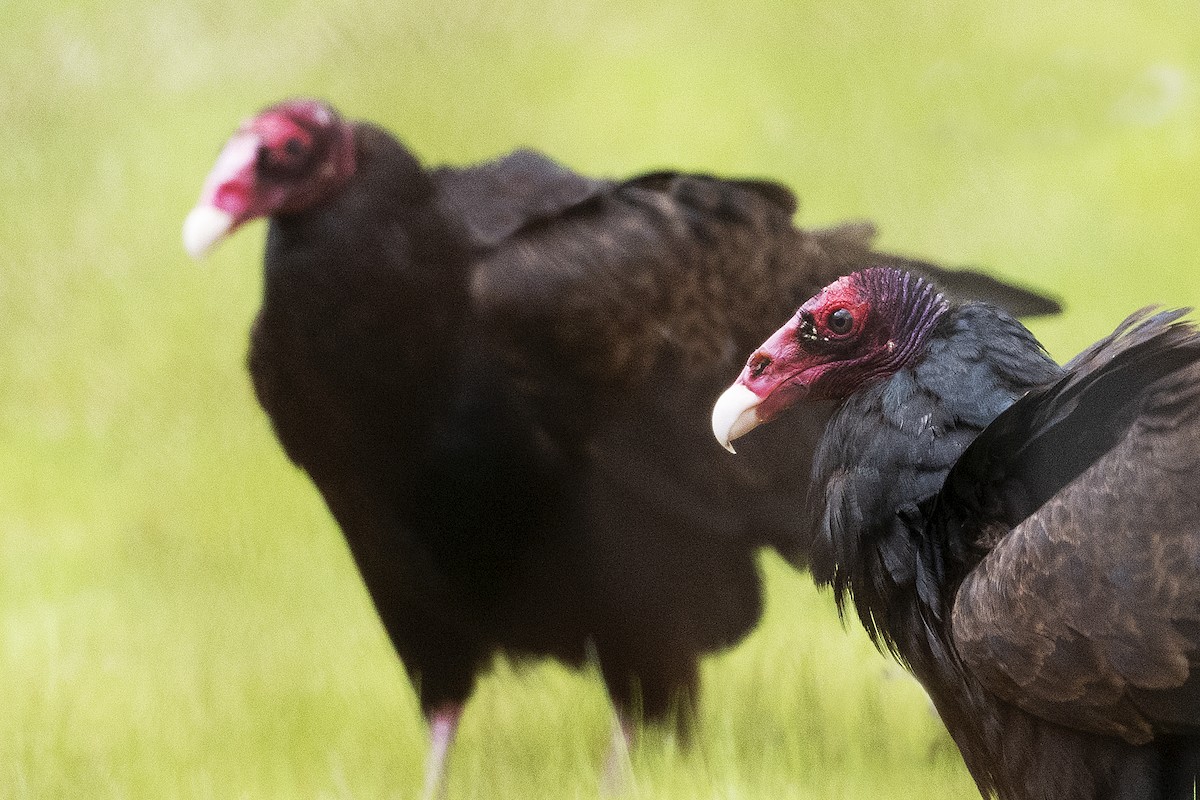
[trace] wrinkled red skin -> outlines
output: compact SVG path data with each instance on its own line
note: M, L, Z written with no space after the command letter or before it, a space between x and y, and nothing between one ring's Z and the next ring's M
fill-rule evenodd
M324 105L311 101L289 101L270 108L244 123L225 145L203 187L198 205L209 205L229 214L233 218L229 233L246 222L257 218L302 211L332 193L333 189L355 173L353 139L346 124ZM307 163L313 153L321 151L319 162Z
M769 421L787 408L802 400L834 399L845 395L841 381L836 380L841 363L857 355L864 349L860 340L870 315L870 304L862 295L852 276L846 276L833 283L805 303L790 320L770 337L752 354L737 380L762 400L756 411L762 422ZM831 315L842 309L849 311L854 320L846 332L835 332L831 326Z

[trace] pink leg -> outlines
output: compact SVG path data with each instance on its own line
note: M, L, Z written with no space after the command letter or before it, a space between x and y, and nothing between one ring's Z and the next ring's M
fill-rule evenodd
M445 778L447 758L454 740L462 709L461 704L445 704L427 715L431 741L425 768L425 779L422 800L441 800L445 795Z
M630 752L635 736L634 725L619 710L615 712L612 736L600 779L600 792L602 797L611 797L625 792L632 782L632 768Z

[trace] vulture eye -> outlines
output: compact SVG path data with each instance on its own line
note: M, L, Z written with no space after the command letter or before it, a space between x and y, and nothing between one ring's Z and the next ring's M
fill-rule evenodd
M840 308L830 314L827 320L827 324L831 332L838 335L843 335L850 332L854 323L854 316L848 309Z
M307 166L311 152L311 144L299 136L291 135L283 141L273 145L264 144L260 149L260 162L265 170L270 173L282 175L295 173L301 171Z

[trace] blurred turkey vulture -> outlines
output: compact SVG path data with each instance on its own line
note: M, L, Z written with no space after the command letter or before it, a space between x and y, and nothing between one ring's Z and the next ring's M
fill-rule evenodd
M289 457L310 475L340 526L392 642L414 681L433 734L427 789L435 791L462 706L494 655L551 656L576 666L593 655L624 724L639 710L648 720L662 720L675 700L696 690L698 656L740 640L761 613L756 548L770 545L801 562L793 516L808 475L789 449L772 453L769 443L744 464L724 459L702 428L738 352L762 340L768 324L833 277L879 259L926 271L967 294L991 297L1024 314L1056 311L1053 302L982 276L872 253L867 225L804 233L792 227L793 197L777 184L660 172L618 182L585 178L527 150L472 168L427 170L389 134L370 124L345 121L328 105L306 100L281 103L244 122L223 149L184 228L185 247L197 257L248 219L268 217L263 304L252 332L249 365L257 395ZM820 426L801 420L792 435L809 441Z
M1192 798L1200 760L1200 358L1200 333L1177 312L1133 315L1112 333L1060 369L1025 328L1005 313L981 303L949 303L929 282L893 269L877 267L840 279L808 302L754 354L714 411L713 428L724 443L803 399L839 403L813 456L811 566L816 581L832 585L840 608L848 594L870 634L905 662L929 692L983 794L1006 798Z

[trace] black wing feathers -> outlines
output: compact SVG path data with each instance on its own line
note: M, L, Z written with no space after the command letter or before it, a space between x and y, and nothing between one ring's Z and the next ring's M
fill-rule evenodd
M669 362L697 369L734 365L816 290L841 276L868 266L890 264L928 274L956 296L993 300L1016 313L1051 313L1059 310L1056 302L975 272L946 270L935 265L871 250L874 226L859 222L809 232L793 226L796 198L783 186L762 180L734 180L659 171L618 183L583 182L579 189L583 202L561 204L551 224L520 224L477 259L471 294L481 312L509 342L514 359L527 362L532 354L545 354L544 367L562 375L564 369L594 387L628 387L645 378L653 368ZM561 168L547 161L555 177ZM466 170L452 179L467 181Z
M1001 308L1014 316L1031 317L1058 314L1062 309L1061 304L1054 298L999 280L984 272L968 268L947 269L926 261L871 249L877 230L872 222L860 220L812 231L808 240L809 257L829 266L820 274L825 280L816 289L845 274L870 266L885 266L922 275L935 282L949 297L962 301L981 301Z
M923 262L903 259L899 267L924 274L935 280L948 294L960 300L979 300L1002 308L1015 316L1026 318L1058 314L1063 310L1060 301L997 279L986 273L971 269L960 269L948 270Z
M574 376L596 388L633 386L660 363L689 364L696 367L731 366L794 308L795 297L820 285L803 259L789 209L778 205L785 190L765 191L759 183L748 189L737 182L662 173L611 186L589 203L566 210L550 225L527 226L477 261L471 290L482 315L509 341L509 349L517 360L541 359L543 369Z
M769 180L753 179L731 179L699 174L685 174L675 171L665 170L645 173L623 182L623 186L641 188L660 193L675 194L685 203L693 204L698 208L724 212L735 218L742 218L737 204L729 202L731 198L727 193L723 196L712 191L714 186L734 186L772 204L789 217L795 213L799 204L791 190L781 184Z
M1200 335L1174 311L1151 316L1139 311L1107 338L1075 359L1062 379L1019 400L980 435L951 471L933 522L951 537L956 529L979 531L978 548L988 554L964 579L954 602L953 636L961 657L985 687L1029 712L1068 726L1143 742L1165 733L1196 733L1200 726L1200 503L1194 481L1200 466Z
M596 197L611 186L607 182L585 177L558 164L544 155L528 150L518 150L503 158L466 169L443 169L434 174L444 200L463 225L470 241L480 248L494 247L528 225L554 218L566 211Z
M1012 527L1022 521L1123 438L1140 406L1136 401L1158 380L1200 358L1200 347L1190 326L1174 324L1187 310L1164 312L1149 317L1145 308L1131 316L1109 335L1069 362L1064 377L1050 386L1032 391L996 419L963 454L949 474L940 502L947 508L971 508L972 514ZM987 509L965 501L971 497L988 500Z

